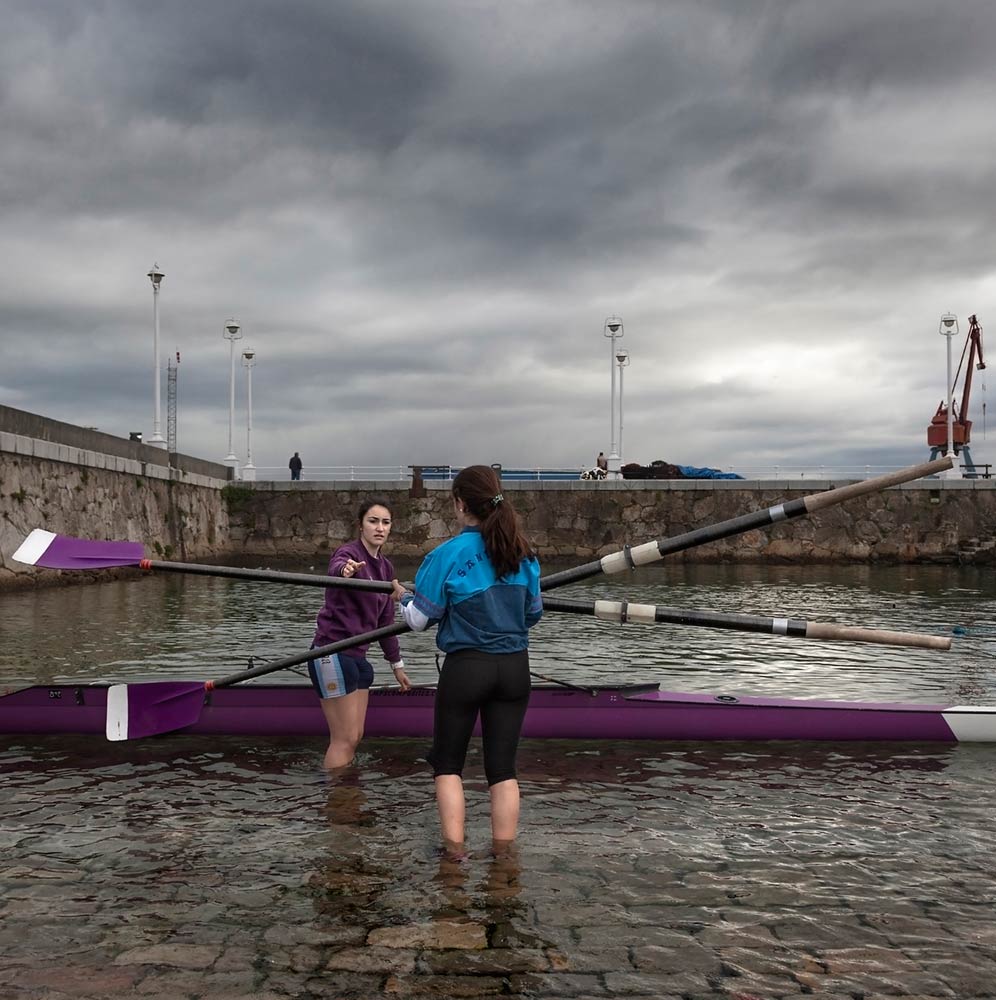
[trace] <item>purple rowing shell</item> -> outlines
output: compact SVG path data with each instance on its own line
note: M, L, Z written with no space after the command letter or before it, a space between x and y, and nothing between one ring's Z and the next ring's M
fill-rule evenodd
M957 738L943 715L948 706L933 704L841 702L661 692L652 686L587 691L549 687L534 688L522 735L528 738L693 740L896 740L920 742L957 742ZM326 726L313 691L309 686L243 685L212 691L198 721L182 732L271 736L326 736ZM0 732L104 733L107 692L106 686L35 686L0 697ZM372 737L427 737L431 734L434 692L430 687L407 692L372 690L365 734Z

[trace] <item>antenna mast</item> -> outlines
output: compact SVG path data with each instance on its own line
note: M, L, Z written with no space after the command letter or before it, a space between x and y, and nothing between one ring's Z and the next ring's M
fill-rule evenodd
M167 450L170 455L175 454L177 450L177 376L180 357L178 349L175 355L175 364L172 358L168 359L167 382Z

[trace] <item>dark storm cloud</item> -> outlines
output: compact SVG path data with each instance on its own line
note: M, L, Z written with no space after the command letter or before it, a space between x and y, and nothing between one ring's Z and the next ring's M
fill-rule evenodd
M204 4L183 0L165 4L141 0L123 0L92 5L36 4L18 13L5 48L24 51L16 29L37 40L35 52L58 61L72 90L70 96L127 125L138 119L161 119L186 125L254 123L276 129L285 137L296 132L322 138L329 146L344 138L379 149L390 148L408 133L411 117L437 86L441 69L418 43L418 16L384 18L376 5L361 3L286 3L273 0L242 0L237 4ZM39 38L32 22L48 23L52 33Z
M671 150L659 143L658 101L683 92L698 75L679 38L659 23L654 33L627 38L579 64L556 61L515 74L515 49L509 53L512 72L495 87L462 93L445 32L420 31L417 16L384 18L373 5L239 4L237 18L223 6L125 4L100 7L103 16L77 16L56 35L46 53L69 109L94 126L76 133L69 149L76 167L56 179L44 168L19 174L26 187L12 193L25 200L44 185L47 197L75 211L143 211L176 204L221 218L277 177L261 176L260 165L279 151L290 175L299 164L309 198L358 198L369 240L397 245L397 237L424 232L429 214L447 239L479 229L493 249L583 246L589 255L625 231L633 254L647 241L670 243L687 237L688 227L636 218L625 206L639 176L654 175L661 188L696 148L681 134ZM335 159L338 152L370 159L358 177L343 177ZM373 187L384 200L380 225L366 198ZM61 111L50 124L50 141L65 125ZM486 39L463 36L469 47L487 48ZM141 144L125 139L129 129L142 129ZM106 158L108 141L117 155Z
M874 88L900 88L915 97L917 92L976 76L977 62L988 51L992 30L992 8L985 0L967 0L952 8L894 0L879 0L871 4L779 4L780 11L771 21L766 43L759 46L752 58L753 72L774 96L837 93L865 93Z
M107 64L115 67L108 86L113 100L128 113L143 116L151 114L186 125L239 124L272 129L275 141L301 139L333 149L338 142L382 152L395 148L410 133L413 117L440 83L441 69L416 43L413 31L417 24L383 23L374 4L294 4L259 2L229 7L191 3L156 5L156 29L145 52L110 60L111 52L103 53ZM147 22L133 6L125 4L115 30L124 41L137 36Z
M260 359L254 372L258 465L284 465L283 451L300 448L311 464L474 460L482 446L504 463L582 464L609 443L606 315L626 318L626 438L637 459L728 465L752 453L770 460L919 449L943 379L937 312L985 310L996 235L990 204L996 150L985 126L995 75L989 65L996 15L976 0L947 9L921 2L626 2L466 3L290 0L65 3L42 0L10 7L0 43L0 253L0 343L19 350L18 380L0 375L0 401L122 433L149 422L151 302L145 272L156 258L167 274L162 293L162 356L179 346L180 433L213 458L227 451L229 353L221 322L236 314ZM872 397L884 415L869 420L862 409ZM245 372L237 369L240 422Z
M25 145L0 154L7 167L4 186L11 200L44 202L54 211L127 214L180 208L217 218L230 217L264 185L286 185L291 195L301 181L313 191L316 182L333 187L332 169L337 151L382 157L406 138L414 115L438 83L440 68L416 48L412 33L380 23L374 8L363 4L309 5L259 2L236 5L127 2L65 9L45 5L36 13L21 11L4 47L5 90L22 99L7 102L3 117L25 137ZM258 166L276 157L284 165L285 177L258 176ZM34 17L58 25L46 35ZM32 42L19 46L19 28Z

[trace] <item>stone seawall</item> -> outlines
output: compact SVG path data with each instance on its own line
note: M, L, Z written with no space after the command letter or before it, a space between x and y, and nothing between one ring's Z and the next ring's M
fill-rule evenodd
M80 427L0 404L0 450L44 457L53 457L53 452L63 451L63 461L71 453L94 456L90 464L96 464L96 457L103 459L123 459L158 468L163 472L170 468L181 476L191 474L228 481L233 478L233 470L222 464L152 446L141 442L122 438L91 428Z
M988 481L934 481L915 483L858 498L840 506L761 530L754 530L668 557L692 561L757 561L816 562L860 561L957 563L993 561L996 544L996 485ZM841 485L835 482L775 483L665 481L649 483L504 483L503 490L523 516L528 533L543 558L587 561L628 545L679 534ZM394 557L417 558L449 536L453 530L452 503L447 483L426 483L416 496L406 483L351 483L347 484L257 483L255 490L240 489L230 515L231 551L253 557L310 557L327 551L353 535L356 510L362 498L372 493L386 497L396 517L389 548Z
M395 523L389 550L395 559L417 559L449 536L454 528L448 482L429 482L414 489L409 482L291 483L231 483L194 473L0 432L0 589L87 577L36 570L12 561L13 552L34 527L90 539L124 539L143 542L150 557L180 561L299 559L313 562L355 534L356 511L363 497L381 493L393 507ZM996 563L996 482L989 480L929 480L874 493L812 515L704 545L667 557L686 561L879 562ZM585 562L623 547L679 534L841 485L837 482L660 481L579 482L508 482L502 488L523 515L527 531L542 558Z
M63 574L36 570L10 558L27 535L35 528L91 539L123 539L143 542L150 557L185 561L225 555L230 549L228 517L222 485L196 485L172 479L69 462L21 456L0 451L0 590L58 581L83 581L91 574Z

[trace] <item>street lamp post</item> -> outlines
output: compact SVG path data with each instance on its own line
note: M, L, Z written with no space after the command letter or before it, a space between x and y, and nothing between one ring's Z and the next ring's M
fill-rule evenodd
M228 454L223 463L236 469L238 464L233 445L235 382L235 341L241 339L243 334L239 325L234 319L230 319L224 324L223 335L230 343L230 373Z
M946 338L946 366L947 370L946 393L946 423L947 431L946 442L947 448L945 457L949 457L954 462L955 456L953 441L952 376L952 338L958 334L958 319L953 313L946 313L940 318L939 333ZM943 474L946 478L960 478L960 470L957 463Z
M168 446L161 433L161 385L159 343L159 323L158 300L161 281L165 276L156 262L147 274L151 281L153 289L154 347L154 412L153 433L148 443L153 446L165 449Z
M603 336L610 338L610 364L611 386L610 409L610 452L607 462L607 470L609 479L620 479L620 459L616 437L617 426L616 421L615 382L616 356L615 342L624 336L624 327L622 319L614 315L607 318L603 325Z
M615 359L619 369L618 438L618 457L620 468L621 469L624 451L623 446L623 369L630 364L629 352L624 348L616 349Z
M242 363L246 370L247 386L247 461L242 471L242 479L248 481L256 481L256 469L253 463L252 452L252 370L255 365L255 352L247 347L242 353Z

